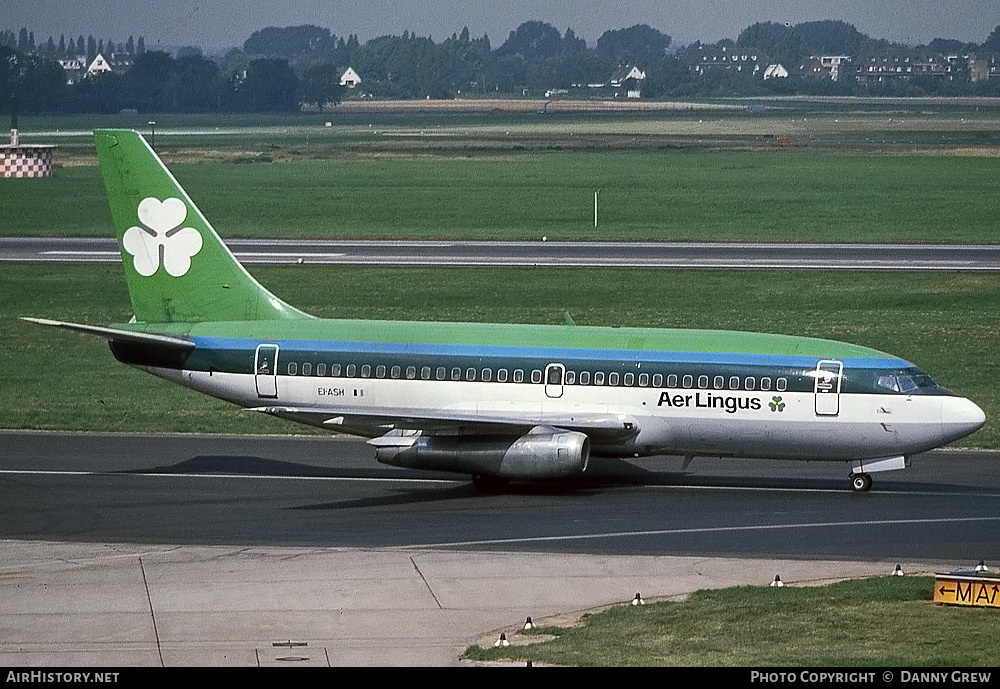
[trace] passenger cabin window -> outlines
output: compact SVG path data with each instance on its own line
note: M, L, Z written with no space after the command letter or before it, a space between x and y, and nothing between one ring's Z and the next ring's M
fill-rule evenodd
M360 374L362 378L369 378L371 375L371 366L366 364L361 366Z
M603 385L605 380L605 374L602 372L596 372L594 375L594 385Z
M650 378L649 374L643 373L638 375L638 382L639 386L644 387L648 387Z
M709 385L709 377L705 375L698 376L698 389L707 389Z
M416 378L416 366L408 366L406 370L406 377L408 380L412 380Z
M312 371L312 364L307 362L308 363L303 363L302 368L302 375L307 376L311 375Z
M440 381L445 380L446 376L446 371L445 367L438 367L436 370L436 379Z
M531 383L538 384L542 382L542 372L536 369L531 372Z
M760 389L764 391L769 391L771 388L771 379L768 377L763 377L760 381Z
M288 375L293 375L291 376L297 375L298 369L298 364L295 362L289 362L287 368Z
M507 369L500 369L497 373L497 381L501 383L507 382L508 378L508 373Z
M719 390L724 389L725 384L725 380L724 376L715 376L713 380L713 385L714 389Z
M451 372L451 378L453 381L457 381L461 380L461 369L457 367L454 367Z
M565 383L568 385L574 385L576 381L576 373L573 371L567 371L565 375Z
M513 373L513 383L522 383L524 379L524 371L521 369L515 369Z
M669 374L666 379L666 387L671 388L676 388L678 385L678 376L675 374Z
M626 373L623 377L623 385L630 387L634 385L635 379L635 374L631 373Z
M481 372L481 380L485 382L490 382L492 379L492 370L487 368L483 368Z
M333 377L337 377L341 376L342 368L340 364L332 364L330 370L330 375Z
M785 391L787 388L787 378L778 378L776 382L776 387L777 391Z
M431 376L431 367L425 366L421 368L421 380L430 380Z
M654 374L652 378L652 383L653 387L663 387L663 374ZM668 387L676 387L675 386L668 385ZM675 381L676 383L676 376Z
M744 385L746 390L754 390L756 386L756 381L754 377L747 377L744 381Z
M616 372L611 372L608 377L608 386L617 386L619 383L620 374Z
M591 374L587 371L580 372L579 380L580 378L580 385L590 385Z
M733 376L729 378L729 389L736 390L740 390L740 378L737 376Z
M353 377L356 375L357 367L355 364L351 364L346 367L346 377Z
M385 378L386 374L386 366L382 365L376 366L375 372L376 378L380 379Z
M472 368L468 368L466 371L466 381L476 381L476 369Z
M685 375L682 379L682 386L685 388L691 388L693 385L693 376L689 375Z
M326 375L327 365L322 363L316 365L316 375L321 377Z
M401 375L401 367L397 365L391 367L390 372L390 378L395 379L399 379Z

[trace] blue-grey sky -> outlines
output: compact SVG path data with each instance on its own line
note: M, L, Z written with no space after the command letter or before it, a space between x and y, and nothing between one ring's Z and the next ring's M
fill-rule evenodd
M255 30L265 27L315 24L329 29L338 36L356 33L363 42L375 36L412 31L439 41L467 26L475 37L486 33L497 48L520 23L530 20L546 21L563 31L569 26L592 46L603 31L646 23L672 36L675 44L735 38L743 28L761 20L794 24L821 19L842 19L870 36L913 44L926 43L936 37L981 43L1000 21L1000 0L245 0L9 0L0 0L0 28L29 28L40 42L52 36L92 35L121 42L131 35L145 35L147 47L197 45L209 50L241 44Z

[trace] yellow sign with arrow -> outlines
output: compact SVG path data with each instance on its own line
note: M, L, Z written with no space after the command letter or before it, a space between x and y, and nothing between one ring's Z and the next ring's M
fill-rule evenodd
M993 607L1000 608L1000 577L985 576L961 573L939 574L935 576L934 602L943 604L982 607Z

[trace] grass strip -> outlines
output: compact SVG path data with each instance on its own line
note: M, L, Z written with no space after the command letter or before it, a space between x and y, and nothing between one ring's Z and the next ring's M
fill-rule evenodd
M821 586L776 588L753 586L698 591L682 602L664 602L639 606L624 605L586 616L579 626L561 628L541 627L533 633L555 635L555 639L535 644L493 648L469 647L465 657L477 660L505 659L580 666L852 667L993 667L996 662L996 640L1000 634L1000 617L996 610L939 606L932 603L933 577L882 577Z
M273 160L273 148L215 163L210 152L193 148L170 163L172 171L223 235L243 237L537 239L641 240L996 243L1000 198L994 192L998 159L985 157L836 155L772 153L555 152L490 155L362 155L330 160ZM0 234L7 236L107 236L112 223L96 166L58 168L51 178L3 180L4 194L0 196ZM599 227L594 228L594 192L600 190Z

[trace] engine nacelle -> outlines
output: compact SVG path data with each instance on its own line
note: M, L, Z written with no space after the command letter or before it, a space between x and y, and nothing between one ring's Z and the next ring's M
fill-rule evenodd
M537 479L562 477L581 473L586 470L590 453L589 438L583 433L539 426L521 437L487 436L466 437L460 436L388 435L368 441L376 447L376 459L381 463L399 467L456 472L513 479Z

